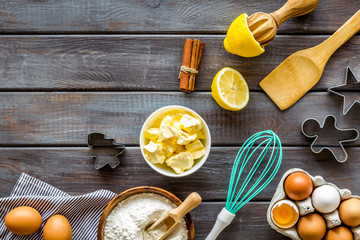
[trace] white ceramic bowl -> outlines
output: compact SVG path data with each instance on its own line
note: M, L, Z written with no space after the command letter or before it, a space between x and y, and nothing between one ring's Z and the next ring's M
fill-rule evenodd
M140 135L140 140L139 138L141 152L144 159L150 167L159 173L166 176L173 177L182 177L187 176L195 172L204 164L207 159L210 152L211 144L211 137L209 129L206 123L201 116L194 111L186 107L177 105L172 105L170 106L166 106L159 109L152 113L146 120L141 130ZM146 157L144 153L143 148L146 144L145 145L144 131L145 131L153 126L155 120L165 116L166 113L177 109L189 112L201 120L203 124L204 130L205 136L206 134L206 139L204 140L205 154L202 158L195 160L194 166L190 169L180 174L178 174L173 171L161 168L154 164L149 161Z

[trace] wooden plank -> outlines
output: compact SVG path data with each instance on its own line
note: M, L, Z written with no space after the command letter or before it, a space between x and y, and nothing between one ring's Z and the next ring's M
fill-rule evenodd
M281 7L285 1L261 0L262 1L230 0L225 1L215 0L210 3L205 0L193 1L189 0L179 1L146 0L128 1L95 0L85 1L74 1L70 0L58 1L35 1L17 0L13 1L2 1L0 7L1 14L0 27L0 32L50 32L54 33L61 32L108 32L113 33L136 32L219 32L224 33L230 24L239 14L246 12L250 15L255 12L272 12ZM333 1L320 2L318 7L313 13L294 19L290 20L282 25L278 32L295 33L326 33L333 32L360 8L360 2L355 0L331 0Z
M14 90L111 90L178 91L179 86L178 75L182 57L184 37L198 37L207 43L200 67L200 72L197 77L195 90L209 91L214 76L222 68L228 66L239 70L244 76L252 90L260 90L258 83L289 55L296 51L311 47L325 40L327 36L279 36L271 45L267 46L264 54L255 58L243 58L227 53L223 47L223 41L224 35L213 36L205 35L156 35L151 36L141 35L109 36L33 36L0 36L0 74L1 78L0 91ZM347 65L351 66L356 74L360 77L359 57L355 54L360 51L360 37L356 36L338 50L330 60L319 83L315 86L314 90L325 90L329 87L344 83L345 69Z
M100 189L107 189L117 193L136 186L149 185L163 188L172 192L183 199L192 191L197 191L205 201L225 201L233 162L239 147L213 147L206 163L195 173L189 176L181 178L171 178L162 176L150 168L143 159L139 147L128 147L121 160L120 166L115 169L108 167L98 170L94 170L94 162L90 157L90 152L89 148L58 147L42 148L14 147L16 148L0 148L1 159L0 164L0 197L4 197L9 195L21 172L29 174L73 195L88 193ZM270 185L256 197L256 200L268 201L270 200L281 177L289 168L301 168L308 171L313 175L322 175L327 181L335 183L338 187L350 189L354 194L359 195L360 191L360 180L358 176L360 147L348 147L349 159L346 163L341 164L336 162L329 154L314 155L308 147L285 147L283 162L278 174Z
M254 203L250 202L237 212L236 216L230 225L219 235L218 240L238 240L242 239L277 240L284 240L288 239L271 228L266 219L266 213L269 203L265 202ZM215 222L217 215L221 211L224 206L224 203L213 203L203 202L200 206L193 210L191 213L195 226L195 239L205 239L211 230Z
M57 92L53 93L43 92L38 93L28 92L0 93L0 145L6 146L21 145L60 145L83 146L87 145L87 135L91 132L104 132L108 137L115 138L126 145L137 145L141 127L149 115L158 108L168 105L182 105L193 109L201 115L207 123L211 132L213 145L238 145L244 142L250 135L262 130L271 129L279 135L284 145L309 145L311 141L301 134L300 125L306 118L313 117L322 120L328 114L333 114L338 117L338 126L359 128L360 122L358 114L360 105L355 105L346 116L342 116L341 109L342 101L338 97L328 93L318 92L309 93L296 104L282 113L264 93L252 92L250 96L250 101L246 108L239 112L227 111L218 106L209 93L205 92L199 93L193 93L184 97L185 93L153 93L143 92L123 93L113 92L105 93L77 92L67 93ZM359 144L360 140L352 144Z

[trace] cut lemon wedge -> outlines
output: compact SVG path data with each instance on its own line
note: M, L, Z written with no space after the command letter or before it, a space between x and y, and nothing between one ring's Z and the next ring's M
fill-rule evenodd
M244 57L254 57L262 54L265 50L256 40L253 35L249 28L248 29L247 20L248 17L246 13L242 14L233 21L228 30L226 38L224 40L224 46L227 51L234 54Z
M239 72L234 69L227 67L225 67L218 72L215 76L212 83L211 87L212 91L212 95L215 100L222 108L233 111L238 111L244 108L247 104L249 100L249 91L248 86L244 78Z

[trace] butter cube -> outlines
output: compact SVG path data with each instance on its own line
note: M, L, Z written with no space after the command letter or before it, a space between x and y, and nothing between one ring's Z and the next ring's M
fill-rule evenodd
M169 125L176 128L180 130L180 125L181 127L180 121L183 115L180 113L176 113L178 114L170 115L165 116L161 122L161 125Z
M169 140L162 142L163 147L163 151L165 152L166 157L170 157L173 153L177 151L178 147L178 146L175 141Z
M196 140L195 142L185 145L186 150L191 151L199 149L204 149L204 145L202 144L200 140Z
M175 138L178 134L178 132L179 130L169 125L164 125L160 126L160 129L162 137L161 140L167 140L165 139Z
M202 129L202 123L200 119L190 116L192 115L187 114L183 114L182 118L180 120L181 128L185 130L186 132L191 133L198 131Z
M204 156L205 154L205 148L203 144L198 140L194 142L189 144L185 145L185 149L189 151L192 155L194 160L195 159L198 159Z
M195 140L197 136L197 134L196 133L192 134L189 134L181 130L181 131L178 132L177 139L177 144L182 145L186 145Z
M204 139L202 140L206 139L206 136L204 132L202 131L204 130L200 130L196 132L197 136L196 140L200 139Z
M162 136L159 138L162 140L170 139L171 138L175 138L177 135L179 130L172 126L173 122L173 118L169 115L167 115L162 121L160 127L160 131Z
M187 151L186 151L175 155L166 160L167 165L173 169L177 174L183 173L186 170L190 169L193 165L194 163L193 158L191 153Z
M150 141L149 144L145 145L143 149L147 159L154 164L163 164L165 161L166 157L165 153L162 149L162 146L153 142L154 141Z
M161 122L161 125L172 125L173 120L171 116L169 115L168 115L164 117Z
M180 153L181 152L186 151L185 146L181 145L177 145L177 148L175 153Z
M160 133L160 128L151 128L149 129L144 132L144 136L145 138L155 142L156 141L159 139Z
M183 115L184 114L178 113L176 114L171 116L172 122L171 126L172 125L175 128L179 130L181 129L181 126L180 121Z

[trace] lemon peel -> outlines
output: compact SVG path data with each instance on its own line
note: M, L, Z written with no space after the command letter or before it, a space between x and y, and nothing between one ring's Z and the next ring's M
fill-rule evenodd
M256 40L248 27L247 22L248 15L245 13L243 13L234 20L231 24L227 32L227 36L224 40L224 46L227 51L234 54L244 57L254 57L262 54L265 50Z

